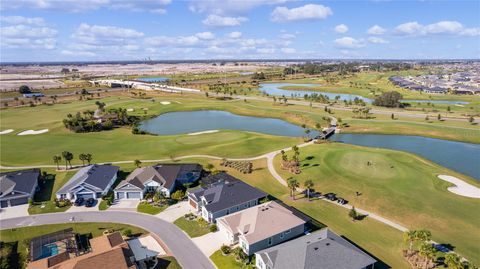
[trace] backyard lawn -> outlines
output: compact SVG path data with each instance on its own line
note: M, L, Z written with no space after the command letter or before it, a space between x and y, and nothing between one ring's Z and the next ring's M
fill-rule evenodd
M396 151L362 147L337 143L318 144L300 149L302 173L298 175L294 175L280 168L281 157L277 156L275 161L276 169L284 179L294 176L300 183L302 188L304 180L311 179L315 184L314 189L322 193L332 192L348 200L350 204L375 213L401 224L410 229L428 229L432 231L434 240L440 243L449 244L455 246L455 251L476 263L480 262L480 248L477 243L480 239L480 229L478 225L480 221L480 200L455 195L447 190L450 184L437 178L438 174L452 175L465 180L470 183L479 186L477 181L442 167L412 154ZM308 202L298 201L299 203L308 208ZM448 227L462 227L454 229ZM310 214L307 208L305 213ZM323 217L318 220L323 221Z
M54 200L56 198L55 194L59 189L62 186L74 175L76 171L62 172L56 171L52 169L41 169L54 177L50 176L45 180L45 184L39 184L42 188L35 194L34 201L34 205L30 206L28 210L29 214L38 214L59 212L63 212L70 208L70 206L56 207Z
M11 229L0 230L0 237L2 242L18 242L17 251L19 255L19 259L18 263L23 269L24 262L27 257L27 250L30 239L42 235L65 229L69 228L73 228L76 233L90 235L93 237L101 236L105 230L122 231L126 229L130 229L134 235L139 235L147 233L145 230L137 227L124 224L110 223L76 223L68 224L61 224L43 225L31 227L26 227Z
M210 233L209 224L203 221L203 219L199 221L198 219L188 220L183 216L174 221L174 224L187 233L191 238L196 237L197 237Z
M157 206L149 204L144 204L140 203L137 207L137 212L139 212L154 215L158 214L168 207L169 206Z

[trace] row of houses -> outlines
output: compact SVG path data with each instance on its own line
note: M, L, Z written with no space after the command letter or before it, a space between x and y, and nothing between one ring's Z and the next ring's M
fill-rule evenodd
M107 86L113 88L137 89L141 90L152 91L159 91L172 93L189 92L201 92L197 89L185 88L173 86L162 84L142 82L139 81L127 80L102 79L104 80L93 80L89 82L94 86Z
M326 228L308 234L307 225L309 219L299 212L276 201L261 202L266 198L267 194L225 173L220 173L207 178L207 186L188 191L188 202L192 210L208 222L216 223L219 231L230 245L238 245L248 255L256 255L256 267L260 269L304 269L323 268L327 269L340 268L354 269L367 268L373 268L376 260L363 251Z
M445 94L450 92L456 94L480 94L480 87L464 83L460 77L458 81L452 82L445 82L437 77L439 76L431 75L429 76L410 77L390 76L389 81L393 83L393 84L402 88L417 91L433 94Z

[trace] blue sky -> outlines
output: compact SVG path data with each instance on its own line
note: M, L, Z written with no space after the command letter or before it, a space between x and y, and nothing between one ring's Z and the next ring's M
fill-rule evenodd
M395 1L381 0L359 1L220 0L197 1L142 0L1 0L1 17L0 60L4 62L17 61L84 61L107 60L139 60L149 57L154 60L175 59L278 59L284 58L375 59L425 59L480 58L480 1Z

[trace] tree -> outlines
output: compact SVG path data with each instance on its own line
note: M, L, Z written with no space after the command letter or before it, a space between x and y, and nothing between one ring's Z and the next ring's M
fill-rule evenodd
M185 196L185 192L181 190L179 190L175 191L171 196L173 200L174 199L178 201L183 199Z
M425 117L426 122L427 121L429 121L429 116L427 114Z
M436 255L437 250L435 248L431 243L424 243L420 246L419 253L420 255L424 257L425 257L425 263L424 267L427 268L428 263L434 259Z
M31 93L31 88L30 90L29 86L25 85L23 85L19 87L19 92L22 94L26 94Z
M205 167L207 170L211 172L214 168L214 165L210 163L207 163Z
M296 179L292 178L290 178L287 183L288 183L288 187L290 190L290 195L295 201L295 192L298 187L299 187L299 183Z
M104 102L96 101L95 103L100 111L104 111L106 109L104 109L106 105Z
M473 124L475 120L473 116L470 116L468 122L469 120L469 123Z
M285 162L289 161L288 160L287 156L284 150L282 150L280 151L282 158L282 160Z
M417 241L424 242L429 242L431 239L432 235L430 231L428 230L423 229L421 230L416 231L416 237L415 237Z
M395 116L393 112L391 115L391 119L394 120L395 118Z
M65 161L65 167L66 171L68 169L67 164L67 162L70 166L70 168L72 168L71 161L74 157L73 153L72 153L68 151L64 151L63 153L62 151L62 156Z
M135 160L134 161L134 165L138 168L142 167L141 166L141 163L143 163L139 160L137 159Z
M62 159L61 156L57 155L54 155L53 158L54 163L57 165L57 171L59 168L59 163L61 160Z
M457 269L463 269L465 268L463 263L458 255L454 253L449 253L445 255L445 259L444 262L448 267L448 268Z
M304 183L304 187L305 187L307 191L307 195L309 201L310 199L310 191L313 187L314 186L314 182L313 181L309 179L310 180L306 180Z
M442 119L440 114L437 115L437 120L441 121L440 120Z
M401 101L403 97L401 94L395 91L389 91L391 92L387 92L383 93L374 100L373 105L379 106L390 107L402 107Z
M79 153L79 158L82 162L83 167L85 165L86 155L87 154L82 153L80 155Z
M352 208L349 212L349 217L354 221L358 219L358 214L355 208L356 207L352 207Z
M93 160L92 154L88 153L86 154L85 155L85 159L88 163L90 166L91 162L92 158Z
M407 231L403 233L403 239L406 244L407 242L409 246L408 248L410 251L413 250L413 244L417 237L416 236L416 231L414 230L410 230L412 231Z

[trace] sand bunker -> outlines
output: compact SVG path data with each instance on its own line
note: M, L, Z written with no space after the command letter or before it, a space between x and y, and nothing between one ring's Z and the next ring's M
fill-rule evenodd
M159 102L163 105L168 105L172 103L168 101L161 101L163 102Z
M479 188L468 183L455 177L446 175L438 175L438 178L456 185L456 186L446 188L451 192L456 194L467 197L480 199L480 188Z
M36 131L34 130L27 130L17 134L17 135L21 136L26 135L35 135L45 133L49 131L49 129L44 129Z
M126 112L127 111L128 112L132 112L135 110L132 108L127 108Z
M219 131L220 130L209 130L205 131L192 133L187 134L189 135L198 135L202 134L215 133Z
M0 135L6 134L10 133L14 131L13 129L6 129L8 130L0 131Z

